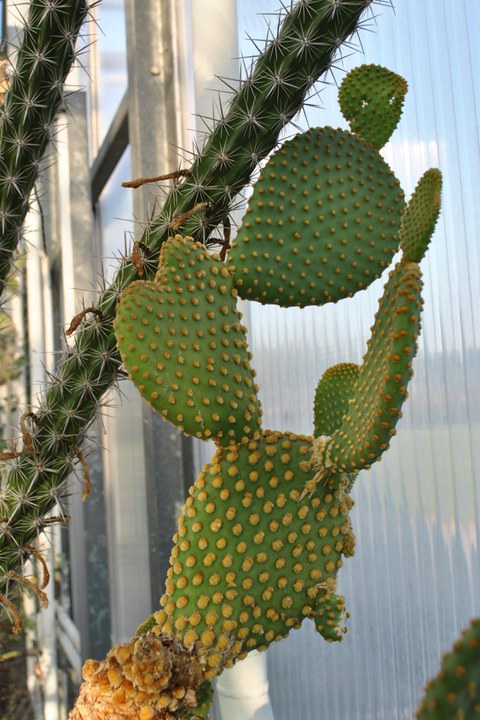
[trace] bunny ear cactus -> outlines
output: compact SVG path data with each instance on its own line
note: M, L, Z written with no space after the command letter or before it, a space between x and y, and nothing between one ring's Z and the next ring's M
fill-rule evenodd
M298 136L290 146L283 146L254 189L257 206L252 222L270 228L271 236L253 233L244 244L252 248L248 255L235 244L226 265L190 237L174 236L163 245L156 282L135 282L122 293L115 322L118 345L129 374L145 398L168 419L201 439L214 438L218 450L195 482L178 523L161 609L140 627L135 638L111 652L104 662L89 661L84 671L86 681L71 720L92 717L89 708L106 718L114 706L117 717L142 719L207 717L214 677L253 649L263 650L309 618L326 641L340 641L345 633L345 599L336 593L337 575L345 557L353 556L356 543L349 516L353 503L349 493L360 469L369 467L387 448L405 398L420 327L421 275L416 259L425 253L433 223L424 221L419 237L412 231L417 218L433 217L439 193L414 193L409 221L402 236L400 211L404 206L402 189L375 149L347 132L328 129ZM305 176L304 197L317 191L322 203L327 201L332 173L345 196L334 209L330 226L345 232L336 253L343 248L349 263L368 269L377 235L382 242L375 261L378 269L403 241L404 256L390 273L361 366L345 362L326 371L315 394L314 438L262 429L246 338L236 307L236 288L243 293L245 276L253 279L251 286L263 301L280 303L285 286L287 305L319 303L327 296L319 289L313 300L309 276L299 271L306 257L294 232L309 233L316 262L329 250L321 233L315 235L320 219L312 217L307 224L303 215L291 221L293 232L284 237L277 202L301 201L301 180L287 184L283 176L301 167ZM343 288L334 299L352 295L359 283L348 284L348 272L331 274L324 283L332 300L330 279L340 274ZM336 224L348 190L353 221ZM357 183L342 182L344 160L358 171ZM328 169L311 156L319 149L332 157ZM265 248L279 236L281 260ZM364 222L379 226L376 233L365 226L357 239L354 229ZM237 409L236 423L229 415Z
M105 715L82 715L84 707L104 707L124 718L170 718L195 716L206 718L211 697L213 678L253 649L264 650L273 642L283 638L306 618L312 619L318 632L329 641L341 640L345 631L346 610L343 597L336 594L336 576L344 558L354 554L354 539L348 514L353 504L347 483L336 489L329 481L302 500L302 489L313 477L311 462L312 438L286 433L266 431L260 438L220 448L192 487L175 535L165 594L161 600L162 609L139 629L139 635L126 646L114 649L103 663L90 661L84 670L85 682L77 708L80 714L72 713L72 720L88 717L109 717L105 708ZM145 680L146 670L141 661L146 648L157 648L147 671L152 679L148 685ZM163 658L173 643L184 650L168 663ZM192 668L191 676L183 671L183 684L178 679L187 663Z
M387 445L372 416L358 412L369 372L385 372L384 383L377 384L376 416L394 407L395 420L380 429L390 435L403 399L418 331L419 279L418 265L436 212L431 211L420 236L413 231L418 216L438 193L418 192L421 199L402 228L403 194L395 177L377 151L381 142L366 131L370 121L352 127L353 133L329 128L312 130L287 144L272 158L271 175L258 185L257 204L243 222L251 251L234 246L226 265L199 245L230 212L235 195L248 183L252 173L276 145L280 131L298 111L316 79L329 69L340 43L356 31L371 0L303 0L295 4L213 130L186 177L167 197L161 213L145 230L141 241L146 250L145 279L138 283L138 268L131 258L126 259L62 359L23 444L0 488L0 604L13 612L10 598L19 587L30 587L44 600L43 587L22 576L23 557L39 553L33 546L61 493L82 439L104 394L116 378L121 358L141 392L162 415L188 433L217 442L217 452L195 483L178 524L162 608L140 628L136 637L112 650L103 662L88 661L84 668L85 681L71 720L205 718L211 701L213 677L253 648L263 649L309 617L326 640L342 639L346 614L343 598L336 593L337 574L344 558L353 555L355 543L349 516L351 486L358 470L376 460ZM401 243L405 255L389 281L363 365L325 375L316 398L337 394L332 411L316 411L315 438L261 429L259 404L245 334L235 302L236 293L265 302L301 306L336 301L364 288L385 269ZM68 62L75 27L62 22L87 8L83 2L33 0L25 40L2 111L1 132L4 199L0 199L7 262L26 209L31 185L16 193L31 167L36 169L46 136L22 124L32 110L41 129L49 125L40 111L52 102ZM292 233L276 246L269 230L279 237L286 220ZM47 50L45 44L61 35L69 47ZM199 203L207 210L200 220L189 212ZM249 236L252 216L264 237ZM172 228L181 229L182 237L170 237Z
M157 270L160 251L175 227L195 240L205 242L216 225L227 217L238 193L248 184L252 173L276 145L281 130L300 109L316 80L329 70L340 45L361 27L365 10L372 5L372 0L350 0L340 3L329 0L301 0L284 12L275 37L266 44L251 72L225 107L185 177L167 196L161 212L145 228L140 239L146 258L143 268L143 280L153 281ZM116 381L121 363L113 327L113 321L121 292L139 277L138 266L130 256L123 261L110 286L100 293L97 307L82 315L80 326L63 354L24 437L23 448L11 461L7 460L0 487L0 604L10 617L15 617L15 608L11 599L19 589L40 589L23 577L24 558L30 556L42 529L56 517L54 510L69 485L69 475L79 459L83 465L80 448L88 428L101 407L103 396ZM35 0L30 5L44 41L60 36L72 43L75 33L53 32L52 18L62 19L71 7L73 14L84 9L84 3L71 0ZM23 87L17 83L21 76L28 85L30 75L16 72L4 106L13 103L18 111L21 105L43 106L49 85L43 82L38 85L35 103L27 102ZM51 54L48 64L56 87L63 56ZM30 173L30 165L14 164L14 152L7 180ZM198 203L206 204L205 216L187 214ZM2 212L5 219L14 215L22 223L23 213L9 210L5 204ZM40 44L27 46L26 59L35 57ZM15 145L15 128L11 125L11 141L6 144ZM16 229L4 223L5 237ZM10 241L5 240L5 254L10 254ZM25 36L30 43L32 32Z
M440 212L442 181L442 177L439 169L433 168L424 173L418 183L402 218L400 234L401 238L401 248L406 259L419 263L422 259L427 249L429 241L433 232Z
M325 444L323 437L318 445L320 466L331 472L354 472L367 467L380 458L387 448L401 414L401 407L406 397L406 388L412 373L411 362L416 352L417 340L420 330L421 292L421 275L417 264L400 262L391 272L380 303L366 353L340 425Z
M265 303L274 303L285 307L315 305L338 301L368 287L390 263L399 246L399 229L404 208L404 196L398 180L378 151L389 138L400 118L408 84L399 76L379 66L364 65L351 71L342 82L339 95L342 112L350 124L352 132L327 127L309 130L284 143L269 160L256 184L243 221L229 253L228 266L241 297Z
M352 395L360 373L360 366L353 363L340 363L326 370L318 384L316 389L314 403L314 433L315 437L332 435L341 425L348 408L348 404Z
M420 720L438 720L442 718L456 720L468 720L480 717L480 618L471 620L470 626L464 629L460 637L455 643L451 651L445 654L442 659L440 673L426 685L426 689L416 716Z

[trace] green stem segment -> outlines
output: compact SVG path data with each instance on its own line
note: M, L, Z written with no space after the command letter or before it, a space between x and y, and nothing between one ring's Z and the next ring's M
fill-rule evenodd
M54 3L44 0L32 0L21 43L19 48L14 72L0 113L0 296L4 291L7 278L29 206L30 196L39 173L40 164L51 139L54 121L64 106L64 83L76 57L75 44L88 12L88 2L84 0L64 0Z

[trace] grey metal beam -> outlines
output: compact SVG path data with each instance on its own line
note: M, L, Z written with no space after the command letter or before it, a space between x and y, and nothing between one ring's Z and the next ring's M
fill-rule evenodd
M91 201L94 207L97 203L100 196L112 173L128 145L129 141L128 118L129 94L127 89L124 95L90 169Z
M106 542L106 526L102 460L99 426L95 423L88 435L94 440L86 443L84 450L88 464L92 489L87 501L83 503L79 494L73 494L71 500L72 523L69 529L72 567L72 591L74 620L80 631L82 642L82 659L89 657L103 657L110 647L110 605L108 579L108 560ZM70 221L76 304L79 312L83 297L87 308L93 302L96 277L98 252L95 246L87 147L87 105L85 93L79 92L72 95L69 107L71 119L68 125L68 145ZM68 323L71 319L67 317L63 320Z
M174 34L172 30L172 14L176 10L170 0L125 0L126 16L129 89L129 131L133 177L150 177L167 173L178 166L178 156L174 148L180 144L177 134L177 117L178 103L175 68ZM163 591L163 584L171 548L171 539L176 527L177 516L185 497L185 486L191 483L191 466L188 467L189 478L184 475L184 457L190 441L182 437L181 432L166 423L145 404L144 409L144 437L148 525L150 551L151 593L152 610L157 608L159 597ZM134 214L136 218L147 219L153 201L151 185L134 192Z

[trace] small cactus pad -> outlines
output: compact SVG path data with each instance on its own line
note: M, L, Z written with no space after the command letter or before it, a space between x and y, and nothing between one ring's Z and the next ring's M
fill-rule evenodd
M420 179L402 217L400 232L400 243L405 259L420 263L427 249L439 215L441 204L442 175L439 169L431 168Z
M115 328L118 345L126 370L143 397L163 416L187 433L202 439L212 439L225 445L259 435L260 411L245 333L236 304L236 293L225 265L202 245L189 238L177 236L163 244L157 281L137 281L128 286L121 296L116 315Z
M175 536L165 595L160 602L164 608L155 614L160 632L173 635L187 647L194 647L207 666L206 678L211 678L252 649L264 649L273 641L285 637L291 629L299 627L305 617L313 618L318 631L328 640L341 640L345 615L343 598L335 594L336 574L342 563L342 555L353 555L354 539L348 513L353 504L346 486L333 490L327 484L318 488L308 499L301 500L301 490L312 477L310 458L313 439L288 433L266 431L261 439L219 450L192 487Z
M399 262L391 272L381 299L353 396L349 403L347 412L340 427L333 434L325 449L325 465L333 472L355 472L368 467L379 458L387 448L401 414L401 408L407 394L407 385L412 373L411 364L417 348L417 338L420 332L421 292L421 272L418 264Z
M407 82L399 75L381 66L366 64L355 68L347 74L341 83L338 96L340 108L345 119L349 122L351 130L378 150L389 140L401 117L404 101L408 88Z
M270 159L256 184L241 226L229 252L228 265L241 298L285 306L320 305L347 297L369 286L390 263L399 243L399 230L404 203L404 195L394 174L376 150L354 135L343 130L327 127L309 130L284 143Z
M452 650L443 657L439 675L428 683L416 717L422 720L472 720L480 717L480 619L474 619L468 628L463 631L461 637L454 645Z
M348 408L348 404L354 393L354 388L359 376L360 368L357 364L349 363L340 363L326 370L319 382L316 389L314 405L314 437L331 436L341 425Z

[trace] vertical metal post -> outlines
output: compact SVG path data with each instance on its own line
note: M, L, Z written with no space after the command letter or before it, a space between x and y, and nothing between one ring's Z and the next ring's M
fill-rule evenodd
M46 378L45 360L51 348L49 340L51 336L50 317L47 313L50 306L49 302L50 286L45 283L44 268L45 259L43 245L40 209L36 206L28 215L26 225L27 229L28 249L26 256L27 297L28 301L28 326L30 379L33 398L44 385ZM43 675L41 702L35 675L35 667L29 666L29 687L35 712L39 713L39 701L43 704L43 715L50 720L59 720L57 656L55 630L55 614L53 598L53 587L51 583L47 589L49 606L35 615L34 604L30 599L25 604L26 610L34 616L36 621L35 636L41 651L38 663ZM54 558L49 545L42 536L40 547L51 575L53 575ZM27 636L27 649L33 648L33 638L30 632Z
M86 502L81 502L81 491L72 494L71 505L72 522L69 530L72 567L71 576L74 620L80 631L82 642L82 659L89 657L103 657L110 647L110 623L107 544L106 539L105 508L101 449L99 440L100 430L98 423L92 427L89 435L92 440L85 443L83 451L87 460L91 480L92 490ZM66 172L64 191L67 196L61 206L64 231L62 240L65 322L69 323L74 314L95 302L93 290L97 282L96 269L97 248L94 243L94 230L91 206L87 134L87 105L85 92L77 92L71 96L69 103L69 120L65 136L68 156L61 158Z
M181 142L177 133L179 102L175 63L175 34L172 30L172 19L175 9L170 0L126 0L126 18L129 88L129 132L133 176L156 176L177 169L179 165L179 158L175 149ZM176 518L184 500L185 486L184 464L190 441L182 437L181 433L144 405L143 412L148 528L150 553L151 593L152 610L157 607L168 565L172 538L176 525ZM156 188L151 186L134 191L134 215L140 219L146 219L151 213ZM191 464L187 463L187 472L192 473Z

